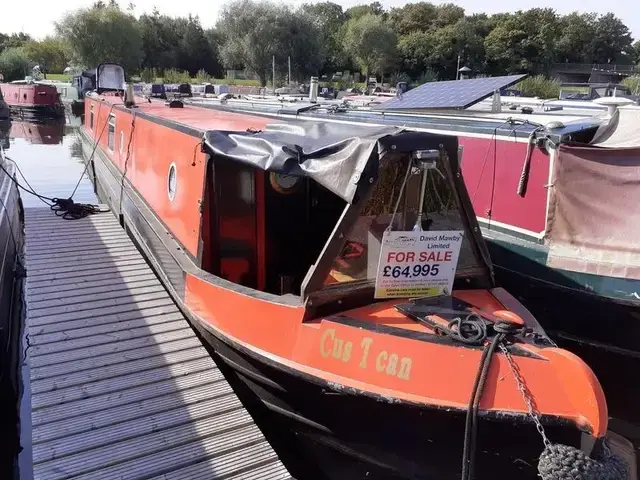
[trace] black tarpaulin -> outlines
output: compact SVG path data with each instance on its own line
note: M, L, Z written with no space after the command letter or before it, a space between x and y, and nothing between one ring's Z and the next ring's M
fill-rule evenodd
M369 161L376 160L385 150L382 139L400 135L402 130L396 127L385 126L375 127L325 122L321 123L301 122L269 125L265 131L249 132L209 131L205 133L205 146L214 159L224 158L248 164L266 171L307 177L312 179L348 202L352 203L360 181L368 182L368 178L363 180L363 173L371 166Z

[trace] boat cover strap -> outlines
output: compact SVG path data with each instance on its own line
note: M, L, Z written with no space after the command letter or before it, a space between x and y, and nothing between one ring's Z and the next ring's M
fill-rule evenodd
M457 141L456 137L417 132L408 132L393 126L372 126L322 122L289 121L285 124L272 124L262 131L209 131L205 133L204 147L215 159L224 158L240 162L270 172L307 177L312 179L348 202L352 204L361 185L369 185L377 172L379 159L386 153L445 148L456 163Z

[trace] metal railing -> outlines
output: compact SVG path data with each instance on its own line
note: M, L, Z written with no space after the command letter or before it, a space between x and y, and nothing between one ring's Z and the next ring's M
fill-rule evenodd
M640 66L634 65L606 64L595 64L567 63L558 63L552 65L552 69L556 71L573 72L580 72L589 73L594 71L599 72L605 72L625 74L629 74L640 73Z

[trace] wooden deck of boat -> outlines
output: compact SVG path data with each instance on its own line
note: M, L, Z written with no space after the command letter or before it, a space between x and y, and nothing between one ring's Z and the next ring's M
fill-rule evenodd
M271 480L291 478L277 456L160 282L112 214L105 213L74 221L63 220L45 207L25 209L26 249L26 303L29 346L27 359L30 374L33 475L35 479L180 479L249 479Z

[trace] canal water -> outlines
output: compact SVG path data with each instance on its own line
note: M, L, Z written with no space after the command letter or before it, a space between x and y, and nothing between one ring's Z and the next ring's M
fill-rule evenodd
M73 117L64 122L36 122L32 119L28 120L15 118L3 125L3 128L5 155L16 162L29 183L38 194L51 198L69 198L79 180L80 181L73 201L84 203L93 203L97 202L92 183L84 172L85 166L82 156L80 140L77 135L77 130L80 124L80 117ZM21 190L20 194L25 208L44 205L40 199Z

